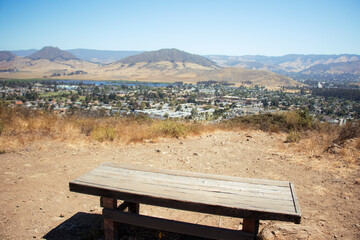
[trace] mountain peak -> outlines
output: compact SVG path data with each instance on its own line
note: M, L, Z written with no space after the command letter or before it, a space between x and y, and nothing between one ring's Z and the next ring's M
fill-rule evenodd
M208 59L201 56L189 53L173 48L169 49L161 49L156 51L152 51L146 52L136 55L130 56L120 60L119 62L126 64L134 64L142 62L150 63L157 62L166 61L173 62L192 63L208 67L217 67L216 63Z
M16 55L12 53L9 51L0 51L0 61L10 61L14 59L15 59Z
M50 46L46 46L40 50L28 56L27 58L29 58L33 60L43 59L54 60L64 60L77 59L73 54L59 49L60 48Z

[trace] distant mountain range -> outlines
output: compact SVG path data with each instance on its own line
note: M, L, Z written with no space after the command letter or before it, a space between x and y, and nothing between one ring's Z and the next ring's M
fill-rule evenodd
M121 51L101 50L81 49L73 49L69 50L65 50L75 55L78 58L84 60L96 63L105 64L107 64L118 61L129 56L135 55L145 52L143 51Z
M71 49L65 51L71 53L77 58L87 61L102 64L107 64L118 61L129 56L135 55L145 52L143 51L122 51L104 50L82 49ZM17 56L24 57L26 57L40 50L37 49L31 49L27 50L16 50L10 51Z
M162 49L157 51L145 52L139 54L126 57L112 63L104 65L80 59L79 54L85 54L90 53L85 50L81 51L73 51L75 54L52 47L46 47L25 57L10 57L11 59L0 61L0 78L36 78L59 79L115 80L129 80L167 82L174 82L195 83L199 81L218 81L225 82L237 85L259 85L266 86L270 88L277 88L283 86L295 86L300 84L291 78L270 72L257 70L250 70L233 67L221 67L214 62L204 57L175 49ZM8 53L0 52L0 55L8 56Z
M293 74L318 75L350 74L355 75L360 75L360 55L351 54L329 55L320 55L314 54L310 55L294 54L288 54L290 55L278 56L246 55L242 56L210 55L202 56L212 61L212 63L205 63L205 66L210 66L213 64L223 67L236 67L248 69L263 70L293 76ZM136 62L140 53L144 53L144 51L118 51L102 50L80 49L65 50L72 53L76 58L87 61L100 64L108 64L120 61L120 62L125 63L129 61ZM33 49L28 50L10 51L15 55L23 57L26 57L34 53L39 50ZM166 61L171 60L171 58L166 59L163 57L169 54L163 51L156 56L155 60L162 59ZM178 59L177 56L171 56L174 61L182 62L182 59ZM141 60L145 59L146 62L147 55L141 55ZM194 58L194 56L201 56L192 54L189 58ZM204 60L202 58L199 63L203 64ZM151 56L151 52L148 52Z
M249 69L266 70L282 74L292 73L311 74L315 74L319 75L326 74L360 74L360 55L351 54L331 55L308 55L293 54L276 57L260 56L254 56L250 55L244 56L206 55L206 57L212 60L221 66L226 67L239 67Z

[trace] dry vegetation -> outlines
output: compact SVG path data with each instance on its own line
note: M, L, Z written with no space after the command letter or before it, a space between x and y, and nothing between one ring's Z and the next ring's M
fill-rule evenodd
M253 115L236 118L215 124L200 122L193 122L177 120L156 120L143 116L119 117L84 117L75 115L69 116L58 116L47 112L30 110L23 108L8 108L0 105L0 152L10 151L19 148L27 143L36 141L47 140L88 143L92 141L102 142L108 144L124 144L155 140L162 137L185 137L213 131L234 131L246 129L260 130L275 133L283 132L287 135L284 147L293 151L306 152L316 157L325 154L342 156L349 163L358 164L360 157L360 131L359 122L350 123L343 127L322 123L315 122L306 111L296 111L279 114L271 114Z
M4 152L18 148L27 143L45 139L75 142L83 141L88 142L92 141L107 142L112 142L116 144L123 144L148 140L154 140L160 137L183 137L201 133L205 131L211 131L213 128L200 123L168 120L154 120L142 116L122 117L108 117L102 118L71 116L59 116L41 111L35 111L22 108L18 108L12 109L1 105L0 110L0 151Z

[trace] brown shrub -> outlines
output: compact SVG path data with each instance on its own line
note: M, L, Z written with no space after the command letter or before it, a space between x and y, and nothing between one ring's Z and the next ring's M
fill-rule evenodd
M50 139L63 141L72 140L77 140L107 142L121 143L140 142L146 139L155 139L161 137L185 137L189 135L196 135L206 131L212 131L213 128L206 127L201 123L190 122L177 120L154 120L144 116L114 117L102 117L104 118L76 116L76 114L69 116L60 116L40 111L30 110L23 108L8 108L0 105L0 139L1 147L0 151L17 148L28 142Z
M339 144L343 144L346 140L351 139L353 139L357 137L360 137L360 121L356 121L358 122L350 122L346 124L346 125L342 127L340 132L338 136L334 141L334 143Z

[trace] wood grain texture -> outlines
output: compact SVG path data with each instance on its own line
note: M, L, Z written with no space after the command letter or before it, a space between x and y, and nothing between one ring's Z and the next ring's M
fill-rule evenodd
M88 194L115 198L130 202L147 204L192 211L228 216L234 217L251 218L270 220L293 221L299 223L301 216L299 205L295 194L293 185L285 181L275 181L260 179L253 179L175 171L154 169L146 167L141 167L109 163L105 163L92 171L70 182L70 190L77 192Z

